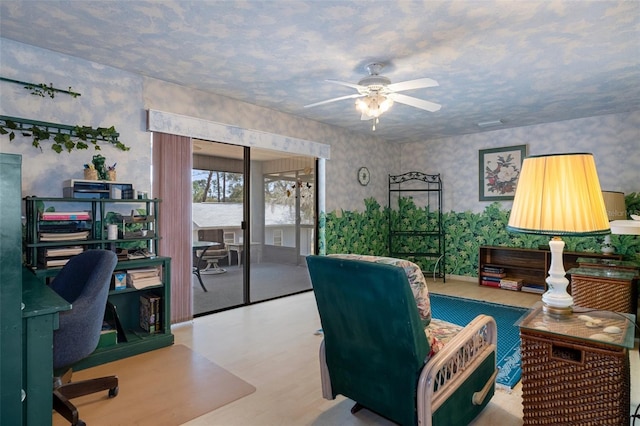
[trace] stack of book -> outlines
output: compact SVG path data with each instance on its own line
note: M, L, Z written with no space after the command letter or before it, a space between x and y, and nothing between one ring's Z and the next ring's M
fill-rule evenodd
M161 325L160 321L161 311L161 297L156 295L148 294L140 295L140 327L144 330L150 333L156 333L161 331Z
M90 213L86 211L62 212L51 211L49 212L41 212L41 219L44 221L83 221L91 219Z
M160 267L153 267L149 268L142 268L127 270L127 276L126 278L127 286L138 289L143 289L152 286L161 285L162 283Z
M535 284L531 283L524 283L521 288L521 291L526 292L539 294L543 294L545 291L544 285Z
M482 267L481 274L481 284L487 286L499 288L501 279L507 277L504 268L500 267L490 266L486 265Z
M83 252L85 247L79 246L71 246L69 247L43 248L39 251L41 265L42 264L47 267L57 267L64 266L70 259L70 258Z
M522 279L506 277L500 280L500 288L505 289L511 290L518 291L520 290L523 284L523 280Z
M82 223L91 220L91 216L89 212L85 211L66 211L62 212L50 211L40 213L40 221L39 225L40 241L47 242L63 241L84 240L88 239L90 232L86 223Z

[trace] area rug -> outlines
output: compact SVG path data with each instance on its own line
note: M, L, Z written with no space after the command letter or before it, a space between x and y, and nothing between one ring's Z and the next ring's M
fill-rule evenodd
M106 376L114 374L119 378L119 394L114 398L108 399L106 391L78 398L72 400L78 409L81 419L89 425L154 425L179 425L252 393L256 390L253 386L183 345L175 345L105 364L73 373L73 379L78 380ZM69 424L56 412L53 417L53 426L60 426Z
M493 317L496 321L498 338L497 351L497 364L499 371L496 382L511 389L520 380L521 374L520 340L519 329L515 324L518 320L528 309L456 297L435 294L431 293L430 298L433 317L459 325L464 326L479 314L485 314Z

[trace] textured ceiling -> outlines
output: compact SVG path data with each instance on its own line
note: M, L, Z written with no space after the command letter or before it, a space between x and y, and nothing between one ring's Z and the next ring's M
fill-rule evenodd
M374 135L398 143L480 132L479 122L503 120L502 128L521 126L640 109L640 1L458 1L278 1L0 1L0 36L77 57L360 132L371 133L371 121L361 121L351 99L304 109L304 105L354 93L353 89L323 81L333 79L356 83L366 75L365 64L376 61L388 64L382 73L394 82L429 77L439 82L439 86L402 93L442 104L442 110L432 113L396 103L382 118Z

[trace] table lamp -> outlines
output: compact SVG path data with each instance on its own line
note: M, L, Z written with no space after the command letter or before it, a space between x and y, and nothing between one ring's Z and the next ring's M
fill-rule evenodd
M640 218L632 220L617 220L610 222L611 232L612 234L621 235L640 235Z
M625 193L612 191L604 191L602 192L609 222L616 220L622 220L626 219L626 208L624 194ZM611 242L610 235L608 233L604 238L603 244L601 250L603 254L612 254L616 251Z
M565 243L560 236L571 236L604 235L610 232L609 223L593 155L588 153L572 153L535 156L528 157L523 162L507 227L508 231L546 235L550 236L551 263L546 282L549 289L542 295L543 309L546 313L557 315L569 315L572 311L573 299L566 291L569 282L565 275L563 263L563 251Z

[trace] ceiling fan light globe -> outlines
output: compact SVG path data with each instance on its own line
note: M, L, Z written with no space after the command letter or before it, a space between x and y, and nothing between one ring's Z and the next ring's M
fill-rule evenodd
M393 104L393 100L385 97L384 102L383 100L380 104L380 108L381 113L383 113L389 110Z
M366 113L366 112L368 109L368 105L366 101L365 102L366 97L365 99L357 99L355 102L356 109L362 113Z

